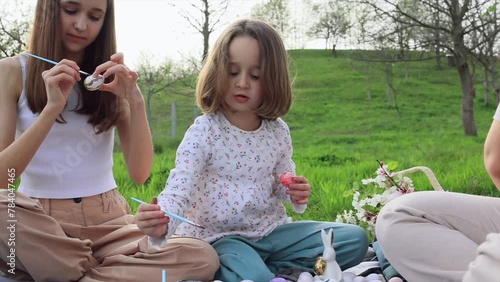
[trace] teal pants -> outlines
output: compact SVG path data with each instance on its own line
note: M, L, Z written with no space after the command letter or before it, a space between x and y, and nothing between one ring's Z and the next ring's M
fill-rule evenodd
M279 226L264 238L256 242L251 241L241 236L226 236L211 244L219 255L220 267L214 278L226 282L242 281L246 279L258 282L268 282L274 278L276 273L282 270L293 268L312 272L316 259L323 254L324 247L321 237L321 230L333 228L334 232L334 239L333 246L336 252L336 259L341 268L345 269L358 264L364 259L368 246L368 240L366 232L361 227L348 224L328 222L300 221Z

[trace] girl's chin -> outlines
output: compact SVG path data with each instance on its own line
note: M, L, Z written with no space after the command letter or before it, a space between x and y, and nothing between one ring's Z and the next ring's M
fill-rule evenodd
M75 55L84 52L84 51L87 46L80 44L79 44L72 42L68 42L63 45L65 54L71 54Z

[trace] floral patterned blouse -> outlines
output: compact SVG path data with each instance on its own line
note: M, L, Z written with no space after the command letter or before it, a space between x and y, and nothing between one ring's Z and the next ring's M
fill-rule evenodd
M283 201L290 202L290 196L286 194L286 187L280 184L279 177L283 172L291 172L295 174L295 165L292 159L292 148L290 132L286 123L281 118L273 121L262 120L261 126L255 131L244 131L234 126L227 120L222 112L206 114L197 118L187 131L177 151L176 166L170 173L165 189L158 197L158 202L162 209L175 213L204 226L205 230L171 218L166 239L173 234L198 237L210 243L224 236L231 235L240 235L255 241L261 239L278 226L291 221L286 212ZM300 213L305 211L306 205L292 204L293 211Z

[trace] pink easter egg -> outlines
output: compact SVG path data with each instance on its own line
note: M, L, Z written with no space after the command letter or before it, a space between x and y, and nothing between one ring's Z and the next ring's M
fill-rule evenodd
M287 187L288 187L294 183L293 178L295 175L289 172L285 172L287 173L283 173L280 177L280 180L281 184Z

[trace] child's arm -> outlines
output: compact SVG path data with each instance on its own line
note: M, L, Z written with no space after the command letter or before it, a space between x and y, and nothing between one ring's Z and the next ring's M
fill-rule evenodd
M275 189L275 194L281 199L285 201L291 202L293 210L298 213L302 213L306 210L311 188L308 180L302 176L295 176L295 164L292 158L293 154L293 149L290 131L288 126L282 119L277 119L278 125L275 131L277 136L277 140L281 140L282 142L279 160L274 169L274 172L280 185L276 185L273 189ZM280 182L280 176L286 173L291 174L291 181L287 181L285 184Z
M202 190L205 181L203 172L210 154L212 141L212 125L204 116L195 120L194 124L187 130L183 139L176 152L175 168L171 170L164 190L158 196L158 205L165 210L185 218L190 207L197 204L192 204L192 198L195 190ZM178 226L182 222L172 217L165 236L168 238L173 234Z

